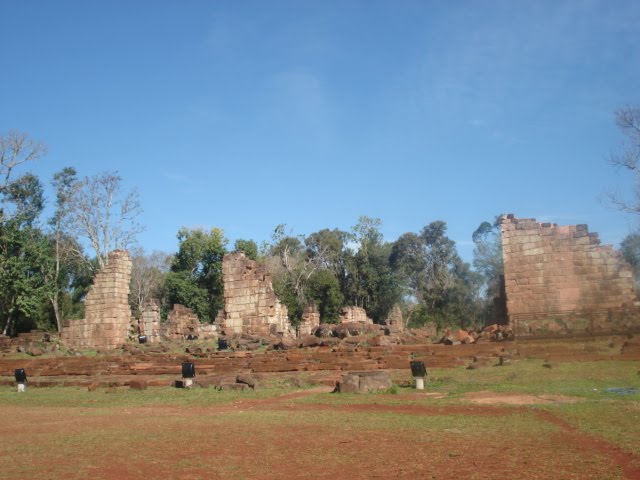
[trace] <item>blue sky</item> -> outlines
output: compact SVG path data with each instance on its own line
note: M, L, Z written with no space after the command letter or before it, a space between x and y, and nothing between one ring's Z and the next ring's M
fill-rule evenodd
M181 226L221 227L229 238L268 239L275 226L284 222L297 234L328 228L349 229L361 214L381 218L387 241L439 219L446 221L464 259L471 260L471 234L480 223L504 212L562 224L585 223L607 243L618 243L635 225L632 219L605 206L600 196L608 189L630 192L630 179L612 169L606 160L620 139L612 113L624 104L640 104L640 1L624 1L290 1L37 1L0 2L0 51L4 66L0 82L0 133L17 128L48 144L49 155L30 168L45 180L66 165L74 166L82 176L117 170L128 185L138 187L145 212L140 221L148 227L138 240L148 250L176 251L176 233Z

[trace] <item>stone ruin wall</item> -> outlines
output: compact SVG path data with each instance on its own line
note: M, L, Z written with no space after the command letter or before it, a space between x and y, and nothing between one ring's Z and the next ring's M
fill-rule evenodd
M126 251L117 250L109 253L107 265L95 276L93 284L88 293L85 300L85 318L80 320L69 320L65 321L61 335L63 342L70 347L76 348L113 349L120 347L127 341L130 332L132 317L128 299L132 263Z
M392 308L385 323L390 326L395 327L399 331L404 331L405 327L401 307L396 303Z
M320 314L315 305L309 305L304 309L300 323L298 326L298 337L311 334L314 328L320 325Z
M264 265L245 257L242 252L224 254L223 260L224 308L219 314L216 322L227 335L244 333L265 335L280 333L286 335L291 335L291 327L286 306L280 303L274 292L270 273Z
M147 336L147 343L158 343L162 340L161 333L161 318L159 305L154 301L147 302L142 311L138 323L139 334Z
M150 301L144 308L138 323L139 331L139 335L147 335L147 343L158 343L164 341L180 341L188 339L189 335L201 339L206 339L217 338L217 329L216 325L201 323L195 313L188 307L178 304L174 305L165 322L161 322L160 309L156 302Z
M182 305L176 304L167 316L167 320L161 326L161 338L168 341L177 341L186 339L190 336L195 337L199 337L199 320L197 315L189 308Z
M369 324L373 324L373 320L367 316L367 314L364 308L353 306L344 307L340 310L339 323L360 322Z
M590 233L586 225L559 226L551 223L540 223L532 219L517 219L512 214L500 218L503 251L506 306L508 321L518 336L535 335L597 333L629 331L640 328L639 313L633 272L631 268L611 246L601 246L597 233Z

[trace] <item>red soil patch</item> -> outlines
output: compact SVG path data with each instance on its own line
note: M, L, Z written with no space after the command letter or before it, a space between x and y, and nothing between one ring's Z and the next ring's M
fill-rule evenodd
M446 406L360 404L340 405L293 403L289 401L327 389L315 389L264 399L245 399L226 405L203 407L157 406L112 409L7 407L0 410L0 460L3 465L3 478L127 479L172 478L187 479L254 478L266 479L303 478L357 479L361 478L442 479L510 479L601 479L620 470L626 479L639 479L638 458L601 439L585 434L548 412L521 406L468 405ZM501 417L531 412L542 421L555 425L560 430L549 435L516 431L507 438L488 438L481 432L457 431L454 420L452 429L438 430L397 428L390 431L377 427L377 412L425 416L429 415ZM322 424L328 410L347 420L351 413L371 414L371 426L361 430ZM268 412L291 412L291 418L285 421ZM248 412L265 413L265 420Z

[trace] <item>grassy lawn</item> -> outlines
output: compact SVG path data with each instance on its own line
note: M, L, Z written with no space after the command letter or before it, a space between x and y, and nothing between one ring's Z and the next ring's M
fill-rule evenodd
M281 396L301 390L274 387L243 393L196 388L189 390L156 387L141 391L118 389L113 393L75 388L32 388L20 395L11 387L0 387L0 458L3 479L37 478L96 479L131 478L474 478L478 479L533 478L624 479L618 460L605 451L581 450L572 439L584 432L640 457L640 394L618 395L606 391L611 387L640 388L637 363L607 361L557 364L545 369L540 360L519 360L506 367L430 369L425 394L410 388L395 388L386 393L356 395L321 393L308 389L303 396ZM542 405L471 405L468 395L475 392L513 393L531 395L561 395L580 399L574 403L553 402ZM579 430L572 433L538 416L540 410L548 411ZM418 409L437 407L426 416ZM440 393L441 399L428 394Z

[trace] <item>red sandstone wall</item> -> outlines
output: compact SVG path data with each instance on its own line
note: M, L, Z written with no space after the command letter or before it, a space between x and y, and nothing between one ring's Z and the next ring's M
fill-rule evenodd
M589 333L630 330L640 327L637 312L635 285L632 269L611 246L601 246L597 233L589 233L587 225L560 226L548 223L540 223L532 219L518 219L510 215L502 217L501 224L507 310L509 320L518 335L528 335L562 333Z
M227 334L240 333L259 334L280 333L291 335L291 329L287 314L287 307L280 303L273 290L271 276L265 266L245 257L243 253L226 253L223 258L223 274L225 306L216 321Z
M131 272L131 261L126 251L116 250L109 254L108 263L95 277L91 288L85 299L85 318L80 320L69 320L65 323L61 336L62 340L70 347L78 348L114 349L124 344L127 340L131 326L131 313L128 301L129 287Z

